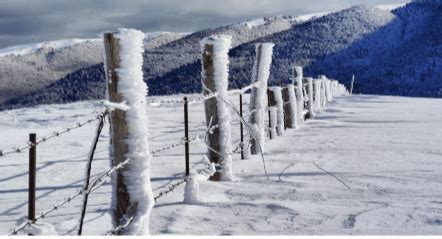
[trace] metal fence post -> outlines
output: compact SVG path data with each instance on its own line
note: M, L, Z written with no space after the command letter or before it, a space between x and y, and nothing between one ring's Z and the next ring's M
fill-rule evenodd
M32 221L34 224L35 220L35 201L36 179L36 135L35 133L31 133L30 135L29 133L29 140L32 145L29 149L29 181L28 202L28 220Z
M188 126L188 101L187 97L184 97L184 117L185 135L184 139L185 141L185 158L186 172L186 176L189 176L190 172L189 151L189 145Z

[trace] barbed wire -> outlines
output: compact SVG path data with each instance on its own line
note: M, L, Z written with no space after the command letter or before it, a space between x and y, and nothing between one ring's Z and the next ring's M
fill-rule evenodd
M155 202L157 199L167 195L172 192L179 186L186 182L187 182L189 177L186 176L181 180L177 182L173 183L168 186L168 189L161 191L154 197Z
M77 122L75 125L71 126L59 131L56 131L37 140L35 144L29 141L25 145L17 147L13 147L13 149L7 151L1 150L0 151L0 157L2 157L10 154L19 153L23 152L23 151L48 141L49 140L53 138L59 137L72 131L73 130L80 128L95 121L100 119L108 114L108 109L105 110L105 111L97 115L93 118L91 118L81 122Z
M203 95L195 98L189 101L188 100L188 105L190 105L202 102L209 99L217 96L218 94L218 92L213 93L213 92L206 95Z
M120 232L128 227L133 220L134 218L133 216L128 219L123 222L125 223L121 223L116 227L114 228L110 231L105 234L105 236L110 236L114 235L119 232Z
M83 193L89 194L93 192L99 188L105 183L105 179L109 177L116 171L122 168L129 163L131 159L129 158L124 161L118 164L113 167L102 173L101 173L99 177L95 179L88 190L81 189L71 195L67 198L60 202L52 206L48 209L44 211L38 216L35 218L35 222L43 218L50 213L57 210L62 206L71 201L79 196L85 194ZM162 152L168 151L183 145L187 142L193 142L199 140L208 133L212 132L215 129L219 127L219 125L212 126L204 132L199 133L188 140L184 140L180 143L175 144L155 150L151 151L152 156ZM12 229L10 235L15 235L33 222L28 220L18 226Z

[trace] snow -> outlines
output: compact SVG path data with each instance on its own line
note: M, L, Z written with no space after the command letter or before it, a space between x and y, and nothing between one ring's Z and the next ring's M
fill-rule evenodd
M229 58L228 53L231 47L232 37L228 35L214 35L216 36L211 36L204 39L200 42L201 48L201 52L204 52L206 43L213 46L214 83L217 95L217 111L218 115L219 137L220 146L219 149L219 156L220 176L222 181L229 181L233 180L232 169L232 160L230 155L232 151L231 144L230 113L227 108L226 104L228 84L228 72ZM206 74L203 67L202 72L202 80ZM204 79L201 83L204 84Z
M301 23L309 21L315 18L319 18L321 17L329 14L333 12L316 12L318 13L313 13L302 15L297 16L293 19L299 23Z
M266 142L265 158L270 181L263 175L262 165L256 160L259 156L251 156L252 160L241 160L239 154L232 155L234 174L241 180L230 182L212 182L205 180L198 180L200 204L183 204L185 185L181 186L167 196L159 198L151 214L150 233L154 235L298 235L376 235L381 234L420 235L442 235L441 220L442 207L441 152L442 116L441 99L428 99L364 95L353 95L336 98L312 120L307 120L300 130L286 130L283 136ZM89 124L57 139L37 146L37 213L62 200L68 195L80 189L87 155L96 124ZM32 130L40 137L88 118L104 108L99 102L88 101L73 104L44 106L0 112L0 148L4 149L23 144L28 138L28 133ZM27 153L0 157L0 234L7 234L27 211ZM148 108L150 131L149 141L152 149L157 149L180 141L183 135L182 107L167 107ZM110 208L111 184L107 183L90 195L84 227L84 235L102 235L113 227ZM151 175L155 195L168 187L169 183L181 179L184 174L184 148L176 148L153 157ZM47 216L42 222L53 225L58 235L74 235L82 199L77 199ZM99 142L92 168L93 178L109 168L108 147L109 133L105 128ZM190 137L206 129L203 104L194 104L189 107ZM191 174L207 167L203 160L206 149L191 143L190 150ZM351 191L336 179L315 166L313 162L334 175L350 186ZM239 129L232 129L232 139L239 139ZM228 98L238 104L237 95Z
M150 32L144 33L145 35L144 39L147 41L151 40L158 37L162 35L177 34L182 35L180 36L184 37L193 33L194 32L179 32L161 31L153 31L155 32Z
M92 42L101 41L101 39L78 39L75 38L71 39L67 39L52 41L36 43L31 44L19 45L0 49L0 57L3 57L9 55L13 55L17 56L29 54L35 52L40 49L45 48L50 48L54 50L57 50L71 46L81 43L88 42Z
M128 135L126 141L128 148L128 152L125 156L132 161L124 168L123 173L128 193L130 197L130 206L137 204L137 209L134 215L134 220L125 231L125 233L136 235L145 235L149 233L149 216L154 204L153 194L150 179L150 172L151 168L150 163L152 157L149 150L148 137L149 137L148 126L148 119L146 109L147 86L143 79L143 73L142 69L143 61L143 45L144 33L133 29L120 29L115 37L119 39L120 49L120 68L116 69L118 76L118 86L119 92L129 108L125 111L125 117L127 124ZM113 185L115 193L117 189L117 185ZM116 208L114 202L114 210Z
M397 4L391 4L375 5L376 9L377 8L388 11L392 11L405 6L408 3L399 3Z
M187 179L184 193L184 203L189 204L197 204L201 202L199 196L199 189L198 178L194 177L196 176L191 176Z
M240 26L244 26L251 29L252 28L260 26L265 24L266 22L264 18L257 18L259 19L255 19L243 22L244 23L239 24Z
M259 60L255 58L252 74L252 84L256 84L252 91L252 96L250 97L255 97L255 104L249 104L249 110L254 112L249 119L250 126L252 131L251 134L256 140L258 145L256 147L261 149L261 151L264 151L264 137L265 133L264 116L267 106L267 83L270 73L270 68L272 61L274 43L263 43L259 44L256 44L255 47L256 56L258 57L258 50L261 45L261 56ZM252 118L254 121L252 124Z

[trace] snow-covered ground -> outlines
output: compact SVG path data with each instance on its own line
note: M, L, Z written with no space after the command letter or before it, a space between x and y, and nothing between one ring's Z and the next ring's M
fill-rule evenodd
M233 182L221 182L199 181L200 204L188 205L183 203L184 186L180 186L172 193L158 199L151 216L150 233L155 234L186 234L209 235L233 234L238 235L267 234L442 234L442 124L442 100L361 95L337 98L312 120L308 120L299 130L286 130L284 136L266 142L265 162L270 181L264 175L262 158L257 157L247 160L240 160L240 154L233 155L233 172L238 180ZM37 213L43 210L81 188L87 156L95 127L94 123L38 146L37 197ZM0 148L5 149L22 144L27 140L29 132L36 132L39 137L89 118L103 109L98 102L81 102L67 105L42 106L37 108L0 112ZM27 212L27 152L0 157L0 234L6 234ZM150 140L152 150L180 142L183 135L183 107L157 107L149 109L151 135ZM152 184L155 196L171 183L182 179L184 168L184 148L179 148L153 156ZM91 195L84 225L84 234L103 234L111 228L110 205L111 187L108 183ZM59 234L75 234L75 227L79 218L80 198L48 215L44 221L53 225ZM99 143L91 175L96 176L109 167L107 147L108 132L106 127ZM190 136L203 131L205 126L202 104L190 105ZM191 157L191 171L195 173L205 168L203 157L204 146L194 142L190 147ZM232 143L238 139L239 124L232 125Z

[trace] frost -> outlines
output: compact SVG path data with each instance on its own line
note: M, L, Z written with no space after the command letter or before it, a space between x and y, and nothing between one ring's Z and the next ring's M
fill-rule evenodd
M308 87L309 100L308 103L308 109L310 118L313 118L314 116L314 104L313 87L313 78L309 77L305 79L307 79Z
M298 126L302 124L304 120L304 113L303 115L304 109L304 103L303 88L304 90L303 81L303 70L301 66L295 66L294 69L295 73L296 71L296 76L294 80L294 84L296 84L296 92L298 116L297 118L298 122L297 121Z
M290 84L286 87L288 87L289 97L289 101L291 117L292 121L291 122L291 127L297 129L299 128L299 119L298 121L299 114L297 105L297 101L295 92L295 88L293 84Z
M315 111L320 111L321 109L321 90L321 81L318 79L317 79L313 81L314 91L314 107Z
M249 104L249 110L254 112L250 117L249 121L251 124L252 134L261 147L261 150L264 151L265 126L264 121L264 115L266 111L267 105L267 83L270 73L270 68L272 61L273 48L274 44L272 43L261 43L261 58L255 60L253 69L252 78L257 84L253 89L251 97L255 97L255 104ZM256 44L256 53L258 51L260 44ZM250 122L253 118L255 123Z
M152 193L150 178L150 162L152 157L149 150L148 137L148 120L146 108L146 103L147 87L143 79L143 70L142 72L143 58L142 53L144 52L143 45L144 33L131 29L120 29L118 33L114 36L119 39L120 49L120 68L116 69L119 78L118 85L119 92L126 101L128 108L126 112L126 119L128 130L128 136L126 140L128 147L128 152L125 156L132 161L123 170L125 181L132 205L137 204L137 208L135 213L133 222L128 226L126 233L134 235L144 235L149 233L149 216L154 204L153 191ZM113 185L114 191L116 190L116 185Z
M105 100L106 101L101 101L105 107L112 110L117 109L124 111L126 111L131 108L126 104L125 100L124 102L118 103L112 102Z
M277 135L279 136L283 135L284 127L284 113L283 104L284 104L282 96L282 91L281 87L272 87L272 89L276 103L276 110L277 118L276 116L277 121L276 128Z

